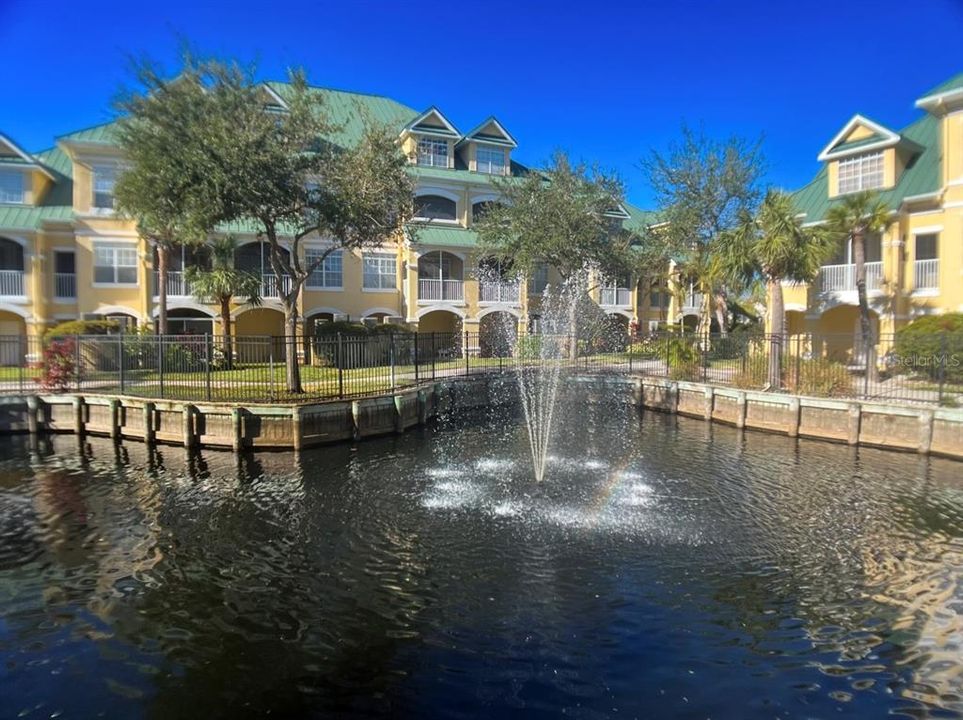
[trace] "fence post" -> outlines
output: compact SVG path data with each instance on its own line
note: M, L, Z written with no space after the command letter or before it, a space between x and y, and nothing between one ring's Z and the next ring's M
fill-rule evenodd
M395 369L395 351L394 332L389 332L389 352L390 374L390 383L392 392L394 391L396 386Z
M434 381L436 378L436 359L437 355L436 346L436 332L432 330L431 337L431 358L432 380Z
M344 393L343 362L344 357L343 348L343 337L341 332L337 332L337 340L338 376L339 398L344 398Z
M664 337L665 341L665 350L664 355L666 372L665 373L666 376L669 376L671 372L670 357L670 336L667 332Z
M702 346L702 379L703 383L707 383L708 359L708 351L710 339L710 333L707 331L703 339Z
M269 352L269 400L273 402L275 397L275 371L274 354L275 340L274 336L268 336Z
M464 332L464 341L463 350L465 357L465 364L466 376L470 374L470 359L469 346L468 342L469 334L466 329Z
M210 402L212 398L212 338L210 334L205 333L206 372L206 397L208 402Z
M413 335L413 353L414 375L415 384L419 384L419 375L418 352L418 340L419 334L416 330Z
M75 342L75 369L77 392L80 392L82 379L81 378L81 347L80 349L81 336L77 335L74 336Z
M945 375L947 356L947 335L945 331L941 332L940 346L940 358L938 378L938 405L942 406L944 401Z
M18 376L19 374L19 391L21 395L24 393L24 369L26 365L27 347L27 335L20 335L20 348L21 346L19 369Z
M633 356L633 336L631 335L629 336L628 355L628 372L631 374L633 370L633 364L632 360Z
M154 338L157 346L157 362L159 382L159 396L162 400L165 394L164 391L164 364L163 341L163 336L159 335Z
M118 363L119 375L120 391L123 395L125 391L124 353L123 350L123 336L122 334L118 336Z

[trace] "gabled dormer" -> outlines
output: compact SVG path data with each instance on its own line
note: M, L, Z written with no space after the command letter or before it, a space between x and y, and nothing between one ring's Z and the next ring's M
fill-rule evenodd
M514 138L494 116L491 116L463 137L457 148L460 157L470 171L493 175L509 175L511 166L511 150L518 146Z
M33 206L39 203L54 180L54 176L44 165L5 135L0 134L0 205L18 205Z
M963 73L960 73L930 90L915 103L917 107L926 110L929 115L937 119L940 126L939 134L942 153L942 182L953 196L949 201L958 202L963 195L963 121Z
M412 163L421 166L439 168L454 168L454 147L462 137L457 128L435 107L433 106L415 118L404 127L401 133L402 148Z
M857 113L819 154L818 159L828 164L828 192L830 197L866 190L884 190L894 187L898 182L903 171L923 149L918 144L896 132Z

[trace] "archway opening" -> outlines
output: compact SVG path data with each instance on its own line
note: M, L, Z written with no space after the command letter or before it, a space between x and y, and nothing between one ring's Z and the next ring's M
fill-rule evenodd
M284 360L286 347L285 338L285 325L283 312L270 308L253 308L238 314L234 322L235 338L235 356L240 363L259 363Z

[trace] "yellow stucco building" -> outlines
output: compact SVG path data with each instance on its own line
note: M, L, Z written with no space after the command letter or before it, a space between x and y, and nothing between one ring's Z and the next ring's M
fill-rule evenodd
M921 315L963 311L963 72L925 93L915 104L924 113L918 120L898 131L860 115L853 116L817 156L824 165L813 181L793 195L805 225L824 223L828 210L845 194L874 189L890 210L889 223L880 235L867 240L867 287L875 331L885 354L892 333ZM790 334L812 333L830 338L838 354L852 353L859 318L851 246L841 246L835 258L822 267L816 283L784 286L787 326Z
M497 267L480 274L473 222L499 197L493 179L528 172L512 157L518 142L496 118L488 117L469 132L463 133L435 106L421 113L388 98L318 88L325 106L340 127L334 140L348 144L361 135L362 114L398 129L399 143L409 158L416 185L417 231L373 251L332 253L308 282L300 299L305 333L310 335L317 321L342 319L405 323L424 331L479 330L489 317L508 315L521 325L531 321L528 299L549 280L548 268L525 280L499 276ZM0 336L39 336L50 326L67 319L115 318L151 327L157 315L155 255L152 247L138 234L133 223L114 213L112 190L123 159L115 142L113 125L109 123L59 136L53 148L32 154L0 134ZM234 264L261 275L263 304L259 309L236 303L232 315L236 335L284 335L283 315L278 292L285 280L272 274L267 249L249 227L224 228L237 236L239 245ZM216 308L197 302L182 272L191 265L205 262L203 251L186 247L169 258L168 303L171 332L221 333ZM666 317L664 292L643 296L628 283L595 289L595 298L605 312L643 328ZM283 106L288 87L283 83L264 83L265 106ZM630 227L641 227L648 215L628 205L619 209L619 221ZM309 238L304 251L307 256L324 250L325 238Z

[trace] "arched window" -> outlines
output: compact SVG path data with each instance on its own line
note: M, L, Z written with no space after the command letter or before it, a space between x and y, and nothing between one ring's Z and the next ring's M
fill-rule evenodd
M415 198L415 216L419 218L438 220L447 220L454 221L457 217L456 203L452 200L442 196L436 195L422 195Z

